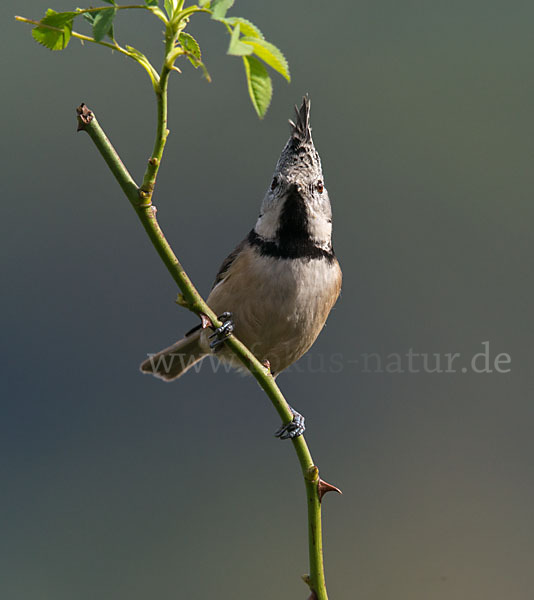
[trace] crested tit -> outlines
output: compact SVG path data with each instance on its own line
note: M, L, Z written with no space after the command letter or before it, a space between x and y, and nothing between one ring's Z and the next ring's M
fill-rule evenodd
M267 361L274 376L299 359L314 343L340 293L342 276L331 242L332 216L330 201L324 182L320 158L312 141L310 123L310 100L305 97L294 122L290 121L291 135L277 163L271 183L262 203L259 218L250 233L224 261L217 275L207 303L216 314L224 313L225 323L215 334L198 326L173 345L150 357L141 364L141 371L168 381L178 378L196 363L215 350L218 359L229 362L238 369L244 366L230 350L224 347L224 337L233 331L260 361ZM301 434L304 429L302 417L294 411L294 421L277 432L278 437L289 438Z

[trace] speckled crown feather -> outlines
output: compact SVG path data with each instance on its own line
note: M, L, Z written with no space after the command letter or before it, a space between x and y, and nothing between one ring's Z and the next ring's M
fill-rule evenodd
M296 115L295 121L290 120L291 130L291 135L282 152L276 167L275 173L280 173L293 180L299 178L299 173L306 169L309 177L310 171L314 171L316 176L320 178L321 172L321 163L319 155L316 150L312 139L310 121L310 109L311 103L309 97L304 96L301 107L294 106Z

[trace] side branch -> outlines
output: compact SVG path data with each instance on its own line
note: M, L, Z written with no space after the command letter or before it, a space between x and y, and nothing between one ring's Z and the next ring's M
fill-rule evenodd
M165 35L165 60L162 68L158 87L155 89L157 102L157 128L153 151L148 163L141 187L141 194L145 200L150 201L155 187L156 179L169 131L167 128L167 116L168 108L167 91L169 78L173 65L167 63L167 58L171 53L174 47L177 35L171 24L167 24Z
M166 136L166 128L158 129L154 154L159 154L157 163L147 170L144 185L149 180L151 187L147 190L144 186L138 187L102 129L92 112L83 104L77 109L78 119L78 130L86 131L103 157L130 202L160 257L182 293L182 299L180 303L199 316L205 315L216 328L221 325L217 317L209 307L194 286L174 253L158 223L156 216L156 209L151 202L152 192ZM305 481L307 495L310 573L305 579L312 591L312 599L317 600L328 600L324 577L322 550L321 515L321 498L324 493L331 490L340 491L320 480L318 468L314 464L303 435L292 439ZM288 404L270 372L254 355L249 349L233 335L226 339L227 345L251 373L268 396L284 424L292 421L293 417ZM166 115L166 105L163 105L159 116ZM149 161L149 167L152 160L157 157L153 155Z

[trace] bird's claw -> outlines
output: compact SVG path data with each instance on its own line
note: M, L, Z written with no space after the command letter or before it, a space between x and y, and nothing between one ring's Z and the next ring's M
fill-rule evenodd
M232 320L232 316L230 312L225 312L217 318L224 323L219 327L214 330L214 333L209 336L209 339L212 340L209 345L212 350L216 350L220 348L228 336L229 337L231 335L234 329L234 324Z
M305 421L303 416L291 407L289 407L293 415L293 419L291 422L284 424L275 432L275 436L282 440L295 438L303 434L305 430L304 420Z

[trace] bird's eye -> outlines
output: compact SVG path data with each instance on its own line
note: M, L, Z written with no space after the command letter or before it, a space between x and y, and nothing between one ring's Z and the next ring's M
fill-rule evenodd
M271 184L271 190L273 190L277 187L278 183L278 181L277 177L273 177Z
M324 189L324 185L322 181L320 180L319 180L316 185L316 188L319 193L322 193Z

